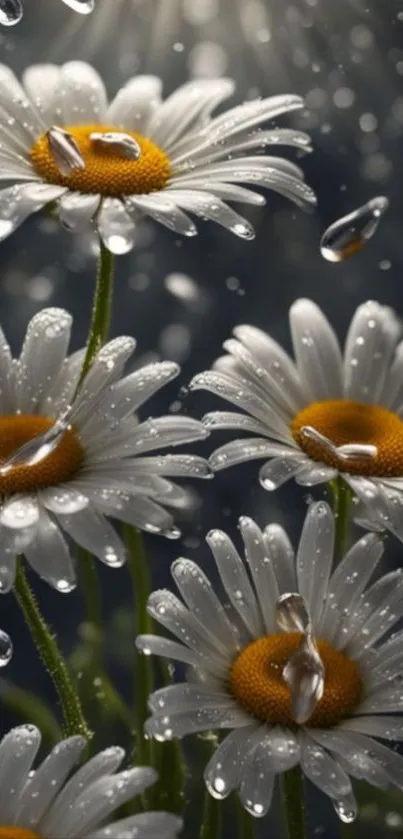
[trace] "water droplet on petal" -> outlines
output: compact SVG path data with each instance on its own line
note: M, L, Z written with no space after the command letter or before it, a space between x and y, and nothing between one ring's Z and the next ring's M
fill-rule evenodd
M383 195L372 199L356 210L338 220L328 227L321 238L320 247L321 254L326 260L337 263L344 261L345 259L362 250L377 230L380 220L389 206L389 200Z
M64 593L69 593L76 587L76 583L69 580L64 579L60 579L56 581L55 586L59 592Z
M349 795L342 799L333 801L333 805L336 812L342 822L347 824L351 823L356 819L357 813L357 806L353 795Z
M22 19L23 13L23 9L21 0L0 0L0 24L7 26L12 26L18 23Z
M12 642L8 634L1 630L0 631L0 667L3 667L7 665L11 659L13 654L13 647Z

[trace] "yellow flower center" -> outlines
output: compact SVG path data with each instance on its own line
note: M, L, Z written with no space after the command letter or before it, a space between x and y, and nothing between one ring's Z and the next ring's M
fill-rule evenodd
M39 835L27 829L13 826L0 826L0 839L42 839Z
M312 459L353 474L383 477L403 477L403 421L395 414L383 407L346 400L329 400L321 402L313 403L298 413L290 424L293 437L298 444ZM354 443L374 445L377 449L377 455L372 458L365 458L341 460L320 442L305 436L301 431L302 426L310 426L325 436L336 446Z
M46 182L67 187L73 191L84 193L95 193L104 196L118 197L125 195L150 193L164 188L171 174L171 162L163 150L146 137L124 130L125 134L137 141L141 151L139 159L128 159L121 155L114 146L106 146L90 139L91 133L103 133L123 131L112 126L88 125L62 127L74 138L85 163L85 168L72 171L69 175L62 175L54 160L47 137L44 133L36 140L31 149L30 154L34 169Z
M84 451L75 431L73 427L64 433L56 448L43 459L32 465L15 465L0 475L0 495L5 495L17 493L31 492L67 482L79 471L84 459ZM44 433L54 426L54 421L40 416L28 415L0 416L0 466L22 446L31 441L36 435ZM0 830L0 839L2 835Z
M233 662L229 679L229 688L232 694L245 710L260 721L290 727L296 726L292 714L292 700L290 690L282 675L283 670L290 658L296 651L303 636L299 633L280 633L263 637L247 646ZM309 721L309 725L315 727L331 727L350 716L359 703L362 695L362 682L357 665L342 653L323 640L317 640L318 651L325 669L325 684L323 697L318 703Z

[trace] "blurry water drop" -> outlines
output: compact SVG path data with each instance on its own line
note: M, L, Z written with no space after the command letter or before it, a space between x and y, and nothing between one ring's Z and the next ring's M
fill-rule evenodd
M340 800L333 800L333 805L336 812L342 822L347 824L352 823L355 819L357 815L357 808L355 800L353 795L349 795L344 798Z
M320 244L320 250L323 257L331 262L339 263L356 253L362 250L376 231L380 221L389 205L389 200L383 195L372 199L361 207L333 223L323 234Z
M0 24L7 26L12 26L18 23L22 19L23 9L21 0L0 0Z
M1 630L0 631L0 667L4 667L8 664L12 657L13 651L13 647L12 642L8 634Z
M95 0L62 0L68 7L77 12L84 15L89 14L94 10L95 4Z
M310 627L310 619L305 599L300 595L296 593L286 593L281 595L276 604L276 619L277 623L282 630L286 632L306 632Z

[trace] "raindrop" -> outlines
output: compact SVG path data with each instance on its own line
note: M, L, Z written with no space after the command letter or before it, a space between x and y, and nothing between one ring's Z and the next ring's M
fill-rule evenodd
M0 631L0 667L3 667L7 665L11 659L13 654L13 647L12 642L8 634L1 630Z
M94 10L95 6L95 0L62 0L68 7L77 12L84 15L89 14Z
M372 199L356 210L338 220L328 227L321 238L320 249L322 255L327 261L338 263L362 250L377 230L380 220L389 206L389 200L383 195Z
M23 9L21 0L0 0L0 23L6 26L12 26L18 23L22 19L23 13Z

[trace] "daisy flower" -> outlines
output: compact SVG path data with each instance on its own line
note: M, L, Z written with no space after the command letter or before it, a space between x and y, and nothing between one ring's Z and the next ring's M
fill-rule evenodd
M150 767L137 767L117 772L126 753L120 748L112 747L99 753L71 774L86 745L85 739L77 736L60 741L36 770L32 769L41 741L41 734L35 726L23 725L9 731L0 742L0 771L2 794L0 813L0 838L8 839L77 839L135 839L139 836L162 839L175 839L182 826L181 818L165 812L147 812L110 822L110 817L120 807L142 793L157 780L157 773Z
M178 366L168 361L144 366L125 376L123 370L135 347L135 339L125 336L112 340L101 349L76 395L85 350L67 356L72 318L65 310L53 308L43 310L30 321L19 359L13 360L4 335L0 330L0 522L0 586L2 592L9 590L14 582L16 555L23 552L35 571L60 591L68 592L75 586L75 574L67 541L62 532L110 566L121 566L125 559L125 546L106 517L113 517L150 532L176 536L171 509L187 504L187 493L167 478L171 476L206 478L211 476L211 470L203 459L190 455L155 455L156 450L205 438L209 434L200 422L174 414L139 423L135 413L154 393L179 374Z
M150 736L163 740L210 730L230 729L207 765L204 777L209 792L219 800L237 789L243 805L253 816L264 816L270 808L276 776L298 765L308 779L329 796L342 821L353 821L357 810L350 777L364 779L376 786L403 785L403 758L374 739L396 740L403 739L403 719L389 714L402 709L403 632L383 638L403 616L403 574L401 568L368 584L384 548L377 534L367 534L351 547L333 574L334 516L324 501L309 506L296 558L285 531L273 523L262 532L251 519L240 519L246 563L225 533L215 530L207 536L226 595L221 602L201 569L189 559L177 559L171 570L184 602L167 589L152 593L147 609L179 642L151 635L138 637L137 645L145 654L158 654L186 664L189 668L187 680L152 693L149 704L152 714L145 727Z
M23 13L23 5L22 0L0 0L0 23L7 26L11 26L16 24L22 19ZM62 0L68 7L84 15L88 14L93 11L95 0Z
M247 102L212 118L210 112L233 93L234 85L229 79L188 82L161 103L161 80L150 75L131 78L109 105L102 80L91 66L82 62L71 62L61 67L50 65L34 65L25 72L22 87L8 67L0 66L0 100L1 178L12 184L0 191L0 240L9 235L31 214L50 204L57 208L61 222L71 230L78 230L93 223L108 249L116 253L127 253L134 246L138 221L146 214L180 235L193 236L198 232L188 213L217 222L245 240L253 238L254 232L249 222L229 207L227 200L263 205L265 198L240 184L271 188L305 208L315 203L315 195L304 182L301 168L278 156L264 156L264 150L284 145L309 151L309 136L291 129L261 130L261 124L304 106L299 96L283 95Z
M267 334L251 326L237 326L233 337L223 345L229 354L218 360L213 371L196 376L190 387L207 389L228 400L243 412L212 412L204 418L206 428L247 432L258 436L235 440L215 450L210 462L215 471L249 460L270 458L260 470L260 482L266 490L275 490L292 477L302 486L312 486L341 476L350 487L364 509L365 524L389 529L403 541L403 342L399 343L400 325L393 310L370 300L358 308L351 323L343 352L331 326L320 309L311 300L299 299L290 309L290 325L295 361Z

